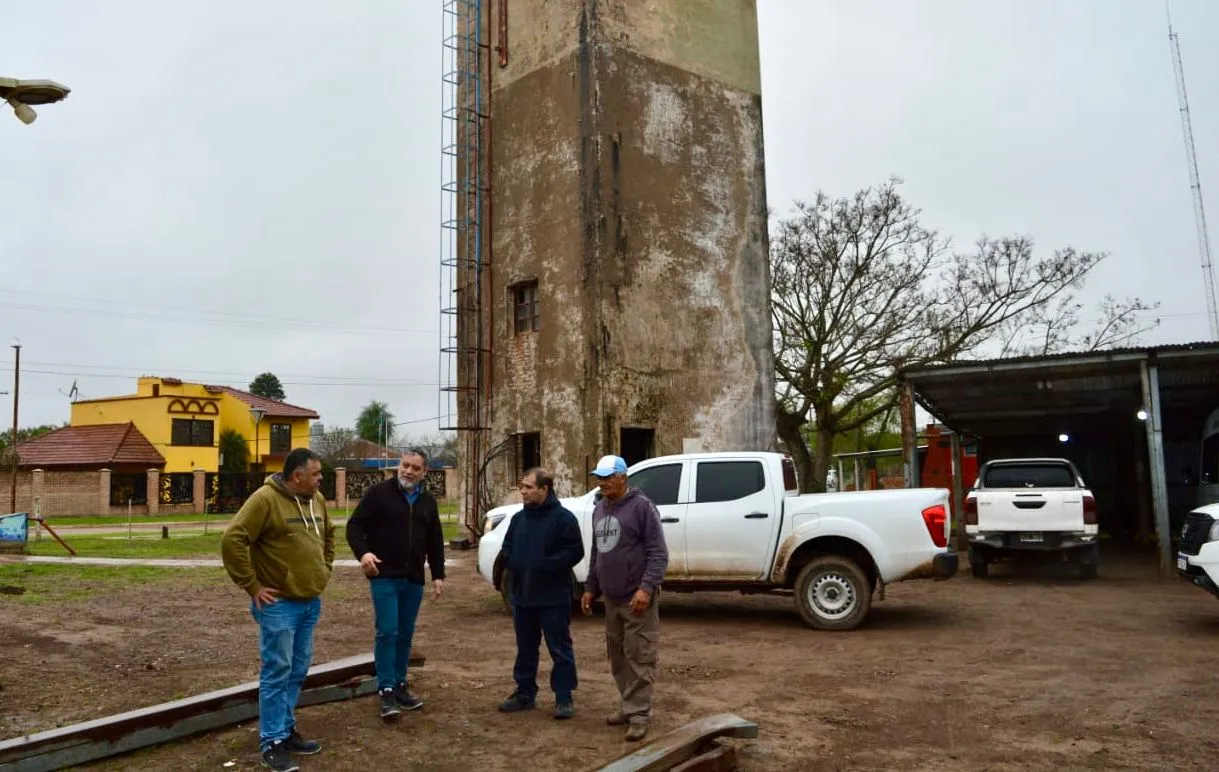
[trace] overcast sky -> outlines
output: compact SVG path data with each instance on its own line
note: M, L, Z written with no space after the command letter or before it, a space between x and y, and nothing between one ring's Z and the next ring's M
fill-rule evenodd
M5 44L0 49L0 76L55 79L74 90L67 102L43 108L31 127L0 110L0 343L17 336L22 344L21 425L68 420L67 390L75 380L83 398L130 393L140 373L244 386L261 370L279 374L291 402L315 408L327 425L349 425L369 399L385 400L413 434L437 429L441 22L441 0L135 1L3 0ZM1044 251L1065 245L1112 253L1088 285L1088 297L1135 294L1162 302L1162 324L1147 343L1205 340L1208 330L1163 2L1153 0L759 0L769 202L780 216L819 188L840 196L897 174L926 222L966 246L980 235L1029 234ZM1181 38L1204 191L1219 191L1219 1L1173 0L1173 19ZM12 396L0 396L0 423L7 425ZM11 349L2 349L0 371L12 372ZM11 375L0 374L0 390L11 389Z

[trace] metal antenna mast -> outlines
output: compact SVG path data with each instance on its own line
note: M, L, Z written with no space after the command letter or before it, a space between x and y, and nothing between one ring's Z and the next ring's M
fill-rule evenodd
M1219 340L1219 314L1217 310L1209 240L1194 143L1178 36L1173 30L1169 14L1168 26L1170 46L1172 53L1176 82L1194 209L1206 298L1211 340Z

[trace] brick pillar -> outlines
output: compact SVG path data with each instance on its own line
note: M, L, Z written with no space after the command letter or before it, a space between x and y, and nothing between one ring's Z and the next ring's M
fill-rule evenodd
M149 515L156 515L159 511L159 487L160 471L156 468L147 470L147 486L146 493L148 512Z
M346 509L348 506L348 501L346 484L347 476L347 471L345 467L337 467L335 471L336 507L340 509Z
M30 515L40 512L40 501L43 495L45 483L45 472L41 469L34 469L31 473L31 483L29 513Z
M195 513L202 513L205 511L206 499L206 473L204 469L198 468L193 470L193 504Z
M110 511L111 469L101 469L99 475L99 514L108 515Z

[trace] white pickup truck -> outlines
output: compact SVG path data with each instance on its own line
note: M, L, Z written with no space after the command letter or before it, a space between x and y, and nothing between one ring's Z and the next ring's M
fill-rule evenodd
M966 495L963 507L971 573L976 578L986 578L989 564L1022 552L1059 552L1065 560L1078 562L1083 578L1095 578L1099 559L1097 512L1095 499L1072 462L1059 458L1012 458L988 461L979 472L975 485Z
M1198 507L1187 514L1181 532L1177 556L1178 576L1219 597L1219 504L1208 504Z
M666 592L737 591L744 593L793 592L802 621L816 629L843 630L856 628L869 613L874 592L893 582L919 578L948 579L957 573L958 555L947 546L951 529L948 491L941 489L907 489L799 495L793 463L784 454L766 452L722 452L658 457L641 462L628 469L630 485L644 492L658 508L669 552L669 563L663 586ZM508 601L501 550L507 520L520 510L519 504L495 508L486 514L486 531L479 543L478 570ZM573 571L573 598L578 597L587 574L591 536L591 518L599 493L595 488L582 496L559 500L579 519L587 555Z

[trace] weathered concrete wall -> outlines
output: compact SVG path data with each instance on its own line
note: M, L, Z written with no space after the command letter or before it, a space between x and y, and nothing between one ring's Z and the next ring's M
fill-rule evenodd
M492 162L495 337L491 444L519 432L541 432L543 463L555 470L560 493L585 491L589 466L603 453L616 452L622 427L654 428L656 454L681 452L684 438L696 438L705 450L768 448L773 438L773 372L767 265L766 213L756 11L749 0L508 0L508 66L491 65ZM514 335L511 285L538 280L540 331ZM516 465L506 456L492 471L491 487L497 496L510 494ZM491 44L496 45L496 16L488 15Z

